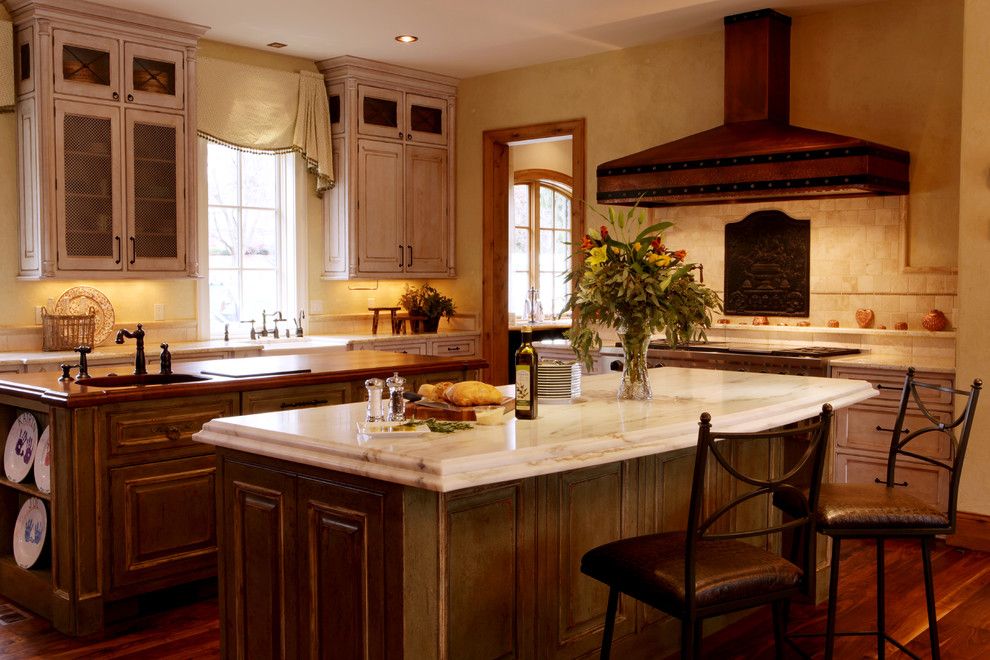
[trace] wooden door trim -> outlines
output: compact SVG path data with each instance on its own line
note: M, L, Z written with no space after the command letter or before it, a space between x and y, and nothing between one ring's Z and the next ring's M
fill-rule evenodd
M483 286L482 333L483 356L490 365L484 376L485 380L494 384L507 383L508 365L508 345L507 278L509 179L508 149L511 142L571 135L572 151L573 202L571 206L572 242L578 244L586 231L585 224L586 179L585 170L585 118L485 131L483 135L483 235L482 248Z

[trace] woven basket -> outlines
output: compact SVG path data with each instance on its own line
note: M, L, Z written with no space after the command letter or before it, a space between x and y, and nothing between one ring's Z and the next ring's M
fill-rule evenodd
M91 307L87 315L63 315L51 314L42 306L43 351L54 351L73 350L81 345L93 346L96 323L96 309Z

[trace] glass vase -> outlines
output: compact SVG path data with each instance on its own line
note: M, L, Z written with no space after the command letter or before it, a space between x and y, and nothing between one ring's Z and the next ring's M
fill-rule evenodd
M622 344L624 356L623 367L616 398L626 400L652 400L652 390L649 377L647 362L647 352L650 339L650 332L644 328L638 328L620 327L617 333Z

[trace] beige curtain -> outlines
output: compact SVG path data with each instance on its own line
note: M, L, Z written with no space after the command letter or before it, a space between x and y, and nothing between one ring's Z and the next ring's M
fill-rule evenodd
M225 60L204 57L199 60L197 73L198 103L198 133L205 138L243 150L268 153L298 152L305 159L309 170L316 175L318 194L333 186L333 171L328 102L322 76L309 72L286 72Z

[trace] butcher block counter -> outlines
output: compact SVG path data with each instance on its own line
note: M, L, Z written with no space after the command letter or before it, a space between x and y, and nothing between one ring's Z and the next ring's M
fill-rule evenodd
M655 399L648 402L615 401L618 373L584 377L581 400L569 405L540 405L540 419L525 422L507 414L501 426L478 426L446 435L434 433L413 437L358 437L356 424L364 415L360 404L212 420L195 439L217 447L222 646L224 657L569 658L590 656L600 643L607 589L579 573L580 556L591 547L622 537L684 528L700 413L708 410L718 431L760 431L814 417L826 402L839 409L877 395L866 381L673 368L651 371ZM676 646L680 624L623 599L616 629L615 657L661 657ZM757 442L728 449L757 473L779 465L782 455L804 449ZM736 520L776 515L767 502L753 499L753 508Z
M57 373L6 374L0 381L0 428L8 430L24 412L33 416L40 432L49 427L51 446L51 486L48 493L34 483L32 472L18 484L0 475L0 593L52 621L57 630L73 635L98 634L111 619L131 613L146 593L187 583L210 590L216 571L215 457L213 448L191 439L208 420L244 414L342 404L364 399L364 379L400 373L416 388L420 382L473 379L486 362L472 358L442 358L373 351L340 352L321 355L263 357L176 363L173 374L135 377L125 367L90 368L92 379L59 381ZM28 569L14 561L12 541L18 511L33 497L42 502L48 519L41 558ZM133 380L186 380L170 384L127 384Z

